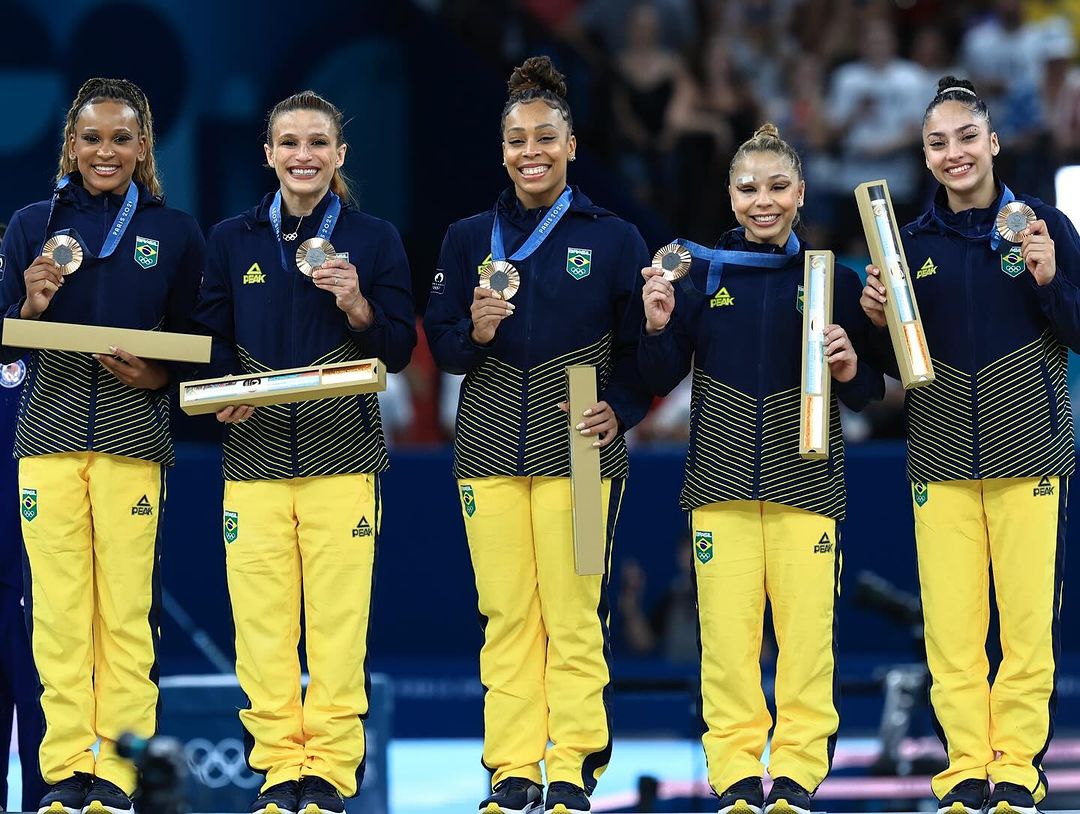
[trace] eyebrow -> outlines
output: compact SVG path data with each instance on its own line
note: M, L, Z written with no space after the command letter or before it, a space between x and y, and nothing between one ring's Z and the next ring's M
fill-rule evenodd
M972 121L971 123L965 124L955 129L953 132L960 133L969 129L978 129L979 125ZM940 136L944 136L947 134L943 131L934 131L927 134L927 137Z
M316 133L312 133L307 136L311 138L316 138L320 137L325 138L329 138L328 134L320 132ZM282 133L277 136L277 138L298 138L299 136L293 133Z
M557 129L555 123L546 123L537 124L534 130L545 128ZM507 133L518 131L526 132L527 128L519 126L515 126L507 129Z
M95 133L99 132L99 128L92 126L84 126L82 129L83 132L91 132ZM113 129L116 131L122 131L130 133L133 132L129 127L122 125Z

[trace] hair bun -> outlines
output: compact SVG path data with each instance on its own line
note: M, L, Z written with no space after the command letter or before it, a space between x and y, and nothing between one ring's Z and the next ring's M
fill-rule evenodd
M533 89L550 92L561 98L565 98L567 90L564 76L557 70L549 57L545 56L529 57L523 64L515 68L508 82L509 95L512 97Z
M766 122L755 131L752 137L754 139L763 137L768 138L774 138L780 141L780 136L778 128L771 122Z
M948 90L954 90L961 89L967 91L976 96L978 95L974 85L969 79L962 79L951 75L947 75L940 78L937 85L937 93L939 95Z

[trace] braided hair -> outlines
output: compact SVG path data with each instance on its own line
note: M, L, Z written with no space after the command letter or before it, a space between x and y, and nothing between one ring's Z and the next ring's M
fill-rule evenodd
M77 119L86 106L104 101L115 101L127 105L135 114L141 134L145 138L146 148L145 159L137 163L133 175L136 181L147 188L152 195L161 196L162 190L154 154L154 139L152 115L146 95L138 86L128 80L96 77L89 79L80 87L67 114L56 180L60 180L66 175L77 170L77 161L69 155L69 146L74 139Z

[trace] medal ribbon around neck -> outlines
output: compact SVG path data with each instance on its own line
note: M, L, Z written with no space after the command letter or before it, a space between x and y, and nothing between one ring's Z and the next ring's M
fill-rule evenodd
M801 247L800 242L792 230L781 254L776 254L709 248L679 237L674 241L689 251L693 257L707 261L709 266L705 295L711 297L719 290L724 268L726 264L765 268L780 268L787 264L799 251ZM690 281L688 274L683 280Z
M524 260L534 253L554 229L556 225L568 211L572 200L572 189L568 186L551 207L545 217L524 243L510 258L506 258L501 223L497 209L494 217L491 235L491 258L493 262L506 260L515 261Z
M137 209L139 190L135 181L130 180L122 205L106 237L99 254L95 255L89 250L86 243L75 229L58 230L55 235L69 235L77 240L86 256L93 258L103 259L112 255L121 241ZM67 174L58 182L51 200L46 229L47 239L52 236L49 232L48 224L51 224L60 191L72 183L72 174Z
M330 190L330 200L316 236L328 242L339 218L342 206L339 196ZM281 230L282 222L281 210L282 206L282 198L280 188L276 193L269 209L269 216L278 245L282 269L288 271Z
M987 233L978 236L979 239L988 239L991 250L997 254L1004 239L998 230L995 215L995 219ZM1015 195L1008 186L1002 183L1002 192L995 209L999 212L1005 207L1016 200ZM932 210L934 219L942 229L960 234L956 229L950 226L938 215L936 207Z

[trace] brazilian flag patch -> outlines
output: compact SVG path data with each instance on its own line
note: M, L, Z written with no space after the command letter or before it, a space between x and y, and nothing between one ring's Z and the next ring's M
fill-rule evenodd
M237 540L239 531L238 513L233 511L225 510L223 517L223 534L225 542L231 544Z
M912 483L914 501L919 507L923 507L928 502L928 483L921 481L916 481Z
M20 504L22 516L27 522L31 522L37 517L38 511L38 501L36 489L26 488L21 489L21 500Z
M1001 267L1003 272L1009 276L1015 278L1025 271L1026 265L1021 253L1019 247L1012 247L1006 253L1001 256Z
M714 552L713 547L713 536L711 531L694 531L694 546L697 559L704 565L711 561Z
M135 244L134 257L135 261L144 269L149 269L157 265L158 261L159 245L159 241L137 235Z
M567 272L574 278L578 280L585 278L591 273L591 263L592 249L568 248L566 268Z
M804 312L804 302L805 298L804 285L800 284L797 287L796 306L798 313L803 314Z
M476 501L474 491L471 485L466 484L461 487L461 493L464 510L469 517L473 516L476 510Z

